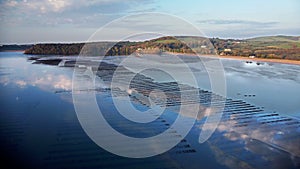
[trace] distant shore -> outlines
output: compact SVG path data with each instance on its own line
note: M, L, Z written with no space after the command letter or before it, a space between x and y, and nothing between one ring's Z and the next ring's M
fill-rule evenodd
M4 50L0 51L1 52L20 52L24 53L26 51L24 50Z
M211 57L216 58L216 56L219 58L228 59L238 60L249 61L261 62L276 63L289 64L296 65L300 65L300 61L298 60L279 59L275 59L257 58L252 58L241 56L231 56L227 55L225 56L219 55L200 55L206 57ZM166 53L178 55L189 56L195 55L193 54L187 54L171 52L166 52ZM0 51L3 52L23 52L26 50L3 50L5 51Z

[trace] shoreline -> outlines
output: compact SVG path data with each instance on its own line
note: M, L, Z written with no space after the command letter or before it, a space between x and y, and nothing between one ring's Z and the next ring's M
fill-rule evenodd
M1 52L23 52L23 54L25 50L4 50L0 51Z
M223 59L230 59L234 60L251 61L260 62L277 63L287 64L296 65L300 65L300 61L298 60L279 59L275 59L257 58L252 58L241 56L234 56L226 55L228 56L214 55L200 55L200 57L215 58L217 57ZM196 54L178 53L166 52L170 54L171 54L187 56L196 56Z
M300 65L300 61L296 60L280 59L273 59L257 58L252 58L240 56L223 56L217 55L219 58L230 59L238 60L249 61L261 62L276 63L289 64L296 65Z
M290 64L293 65L300 65L300 60L296 60L280 59L275 59L257 58L252 58L241 56L232 56L228 55L226 56L216 55L200 55L200 57L215 58L217 57L223 59L229 59L245 61L265 62L272 63ZM170 54L186 56L196 56L196 54L181 53L171 52L166 52L166 53ZM24 50L7 50L5 51L0 51L1 52L24 52Z

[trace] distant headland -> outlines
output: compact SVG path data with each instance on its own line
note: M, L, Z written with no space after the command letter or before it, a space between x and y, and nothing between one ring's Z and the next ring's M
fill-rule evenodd
M143 41L133 42L129 41L113 42L103 42L81 43L50 43L46 44L24 45L20 46L16 45L13 46L9 45L3 45L0 47L0 51L19 49L25 50L23 53L33 55L62 55L66 56L73 55L77 55L82 51L88 51L89 55L99 56L102 55L108 56L129 55L135 52L147 52L151 53L164 52L169 52L185 54L192 54L196 53L206 55L216 54L222 56L235 56L255 58L274 59L300 60L300 36L285 36L282 35L278 36L271 36L259 37L248 39L231 39L209 38L189 36L177 36L173 37L169 36ZM87 46L91 47L93 48L85 48Z

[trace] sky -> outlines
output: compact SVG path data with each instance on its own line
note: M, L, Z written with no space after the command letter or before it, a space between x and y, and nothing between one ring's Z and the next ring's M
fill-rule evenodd
M275 35L300 35L300 0L195 0L125 0L90 0L86 1L82 0L0 0L0 44L5 44L16 43L20 44L29 43L54 42L82 42L86 41L100 28L121 17L138 14L142 14L146 12L152 12L168 14L182 19L201 30L205 36L209 37L230 38L242 39L260 36ZM153 25L149 22L146 27L156 26L159 29L158 25ZM110 33L117 33L126 29L123 28ZM135 23L128 23L129 27L134 27ZM162 24L161 29L166 28ZM105 39L109 41L115 39Z

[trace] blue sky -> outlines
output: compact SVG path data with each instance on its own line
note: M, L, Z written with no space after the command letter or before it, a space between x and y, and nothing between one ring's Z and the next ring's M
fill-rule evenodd
M81 0L5 0L0 2L0 19L1 23L0 32L0 43L26 43L49 42L72 42L85 41L99 28L115 19L128 15L146 12L161 12L182 18L199 28L205 35L210 37L233 38L246 38L265 35L300 35L300 0L196 0L192 1L184 0L167 0L163 1L151 0L91 0L87 1Z

